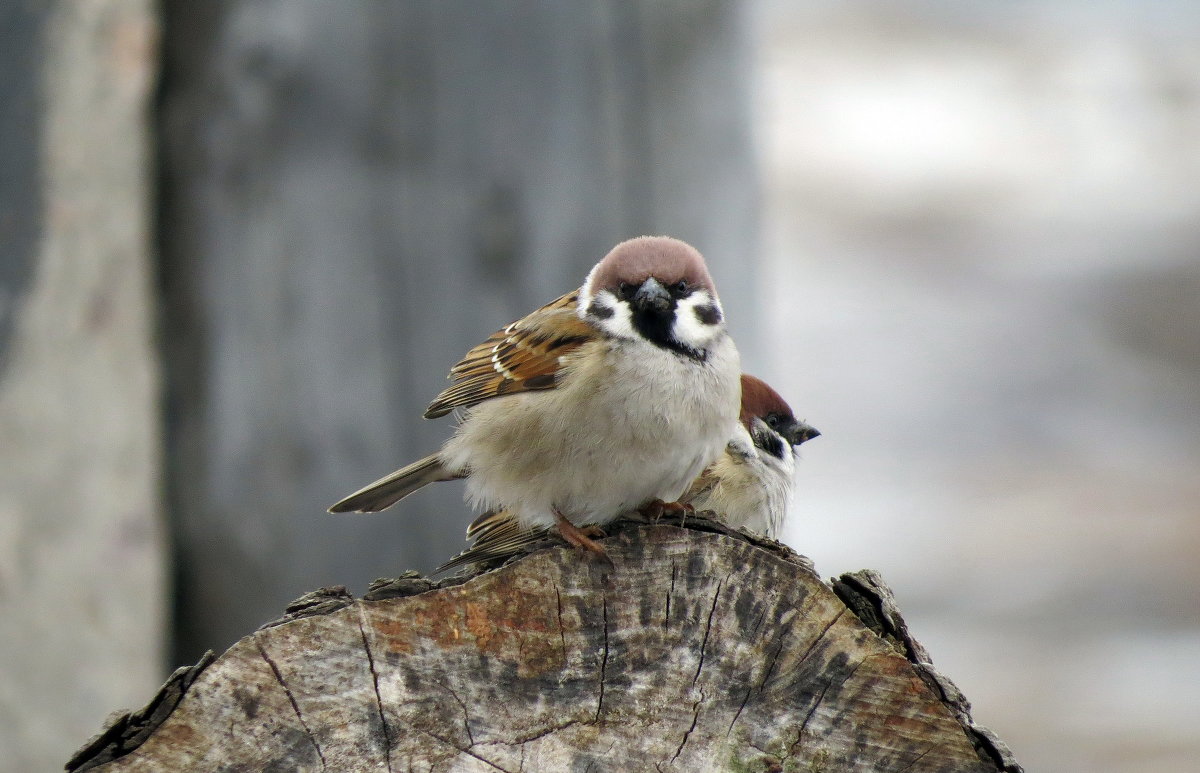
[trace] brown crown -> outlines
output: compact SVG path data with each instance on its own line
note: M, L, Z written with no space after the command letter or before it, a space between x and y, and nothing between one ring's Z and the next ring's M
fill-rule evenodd
M754 417L762 417L772 413L776 413L788 418L794 420L791 408L786 402L773 388L757 377L747 374L741 374L741 410L740 419L743 425L749 430L751 421Z
M695 248L680 240L663 236L642 236L622 242L614 247L597 266L593 273L591 287L593 292L603 289L614 290L622 283L639 285L652 276L666 287L684 279L691 287L703 287L716 298L715 288L702 256Z

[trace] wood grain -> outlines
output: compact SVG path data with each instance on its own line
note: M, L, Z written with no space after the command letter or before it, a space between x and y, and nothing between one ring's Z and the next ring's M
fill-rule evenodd
M286 616L247 637L198 674L167 718L134 749L93 742L68 769L118 771L194 770L459 771L952 771L959 773L1021 770L1000 742L972 722L964 699L934 669L903 623L885 584L872 572L837 579L837 592L818 578L807 560L774 543L745 537L703 519L689 518L689 525L626 525L605 541L612 567L561 546L539 548L496 570L436 583L412 575L376 583L364 599L354 599L339 588L311 594L290 607Z

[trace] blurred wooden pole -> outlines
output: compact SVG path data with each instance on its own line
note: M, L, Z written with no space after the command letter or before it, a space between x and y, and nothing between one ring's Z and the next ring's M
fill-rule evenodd
M1001 742L971 721L967 703L909 634L885 585L870 571L842 577L832 588L821 581L805 559L773 543L750 541L709 520L691 518L692 529L666 525L630 527L605 540L612 567L563 547L539 550L498 570L437 589L418 577L377 584L363 601L334 588L301 599L284 619L243 639L213 663L180 674L146 711L122 718L77 755L70 768L81 772L111 759L104 771L212 770L645 771L778 771L1018 773L1021 769Z
M0 771L50 770L60 766L72 743L62 733L87 732L114 707L142 700L146 687L161 680L165 626L165 538L159 494L160 424L149 235L150 187L150 96L156 64L156 11L149 0L89 0L85 2L7 2L0 5L0 654Z
M394 573L397 566L431 567L460 549L468 514L457 483L434 487L382 517L334 518L323 509L340 496L442 443L452 422L418 419L455 359L490 332L580 282L587 268L619 240L644 233L672 233L695 244L709 257L735 331L752 351L756 197L750 129L750 56L745 6L732 0L679 4L614 0L586 3L412 1L368 4L167 0L161 122L164 352L168 375L169 493L178 551L177 660L192 660L206 648L225 646L305 588Z

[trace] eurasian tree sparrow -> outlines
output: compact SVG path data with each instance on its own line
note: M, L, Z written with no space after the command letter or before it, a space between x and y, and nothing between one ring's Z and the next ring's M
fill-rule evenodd
M753 376L742 374L741 379L741 408L740 421L723 454L699 475L679 501L699 511L713 510L731 527L744 527L774 539L778 538L790 499L796 458L795 447L821 434L815 428L795 418L789 406L768 384ZM502 510L483 514L468 527L467 538L475 540L470 547L438 568L439 572L459 566L506 558L546 537L545 529L525 530L510 513Z
M467 478L467 499L478 507L511 512L523 532L555 527L569 544L604 553L578 525L601 526L623 513L657 500L674 502L723 450L738 421L739 357L725 326L716 290L700 253L683 242L665 237L639 237L618 244L591 270L581 288L555 300L492 335L450 370L453 384L435 398L424 417L440 417L456 409L467 409L454 435L438 451L371 484L330 507L330 512L379 512L430 482Z
M742 527L778 540L790 501L797 455L795 448L820 434L815 428L795 418L790 407L776 391L760 379L743 373L740 425L734 437L727 445L725 452L697 478L680 500L698 510L713 510L731 527Z

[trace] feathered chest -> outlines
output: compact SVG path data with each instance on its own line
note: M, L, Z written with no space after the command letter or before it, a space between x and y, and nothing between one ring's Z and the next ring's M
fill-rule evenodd
M697 360L647 342L632 340L597 340L564 357L556 391L588 412L595 412L597 421L623 424L632 433L663 433L706 436L715 432L722 444L728 435L730 425L737 417L740 367L731 341L726 338L716 343L703 360Z

